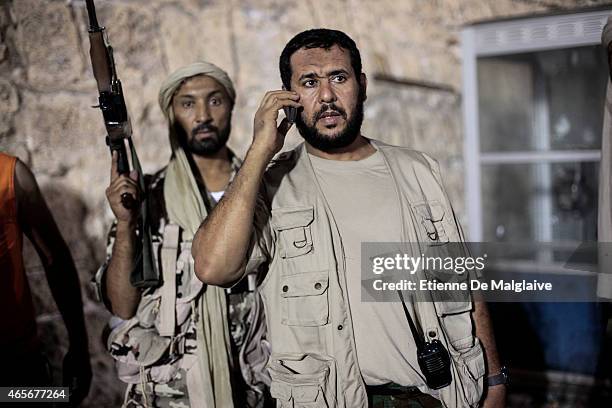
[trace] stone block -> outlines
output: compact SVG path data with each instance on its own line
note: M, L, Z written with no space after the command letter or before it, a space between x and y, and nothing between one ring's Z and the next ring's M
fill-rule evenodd
M97 165L91 159L105 151L103 122L100 111L90 108L95 101L95 97L84 97L79 95L63 92L44 94L27 91L23 91L21 108L15 117L15 133L18 140L25 141L33 156L33 170L37 176L43 174L54 176L64 176L70 168L78 164L81 159L87 157L91 166Z
M84 63L80 49L80 39L72 18L69 8L65 2L50 1L44 2L36 0L21 0L11 2L12 13L16 28L14 39L16 50L22 60L27 73L27 82L29 87L47 90L60 90L69 87L80 79L84 67Z
M15 113L19 108L19 100L17 88L10 81L0 77L0 138L1 138L9 133L13 125L13 118Z
M157 31L157 22L155 18L155 14L151 7L146 6L149 2L139 4L132 2L101 2L96 5L98 19L101 25L105 26L109 41L114 51L115 62L120 66L137 70L147 75L158 70L163 70L159 37Z
M235 76L233 35L231 21L231 12L229 3L220 2L215 4L209 4L198 9L182 8L177 4L162 6L157 12L160 22L159 33L167 64L168 73L197 60L203 60L211 62L226 70L231 77L236 80ZM179 20L182 24L176 24Z

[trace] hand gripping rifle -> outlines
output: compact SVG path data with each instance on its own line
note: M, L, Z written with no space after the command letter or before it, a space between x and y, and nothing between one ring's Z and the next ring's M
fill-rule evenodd
M126 107L121 83L117 76L113 55L113 51L104 34L105 29L98 24L93 0L86 0L89 23L90 56L99 94L99 107L102 112L107 133L106 142L111 152L117 152L117 169L120 174L127 174L131 171L128 159L128 148L133 168L138 172L138 184L145 197L139 204L132 195L125 193L121 196L122 205L127 209L132 209L139 205L141 209L138 221L138 228L142 241L139 247L136 265L130 276L130 280L133 286L143 288L159 285L159 276L153 256L150 226L148 219L148 209L146 197L146 188L139 160L131 138L132 131Z

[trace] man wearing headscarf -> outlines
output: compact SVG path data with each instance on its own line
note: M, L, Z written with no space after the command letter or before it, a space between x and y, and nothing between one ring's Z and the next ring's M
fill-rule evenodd
M231 80L223 70L208 62L196 62L171 73L160 88L159 104L168 121L172 156L167 166L152 176L145 176L146 193L139 190L136 173L121 175L117 173L117 157L113 156L111 179L106 195L116 220L109 234L108 259L96 276L101 296L114 316L107 344L110 353L116 359L119 378L128 384L124 406L186 407L225 408L263 405L267 380L256 366L265 364L267 354L262 336L260 299L253 291L254 279L246 280L242 287L227 291L221 288L201 284L195 275L190 251L191 241L200 223L220 199L239 167L240 162L226 145L231 129L231 115L235 100L235 91ZM142 290L130 284L130 273L139 266L137 209L128 210L121 204L121 196L127 193L138 199L146 194L154 252L162 285Z

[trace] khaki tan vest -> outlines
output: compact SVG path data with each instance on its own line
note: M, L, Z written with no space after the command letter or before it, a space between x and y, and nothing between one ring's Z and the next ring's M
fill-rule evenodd
M268 366L272 379L271 392L281 407L367 407L367 397L356 356L352 323L347 295L343 247L334 218L317 182L306 149L301 145L293 151L284 154L272 164L265 176L264 189L272 210L269 222L272 238L270 267L262 286L269 337L272 347L272 354ZM434 235L436 245L462 241L462 235L443 187L436 162L425 154L372 141L373 145L382 153L397 188L397 197L390 197L400 202L404 242L429 243ZM476 406L482 393L484 369L483 353L479 341L474 337L470 313L473 304L469 301L446 303L420 302L413 304L424 333L436 334L451 353L453 384L440 390L439 397L448 408ZM431 235L432 227L437 233Z

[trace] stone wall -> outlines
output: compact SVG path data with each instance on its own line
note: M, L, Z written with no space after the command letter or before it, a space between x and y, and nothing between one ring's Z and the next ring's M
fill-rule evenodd
M462 25L477 20L604 4L600 1L542 0L441 0L379 1L357 0L325 1L267 0L97 0L98 18L107 27L135 129L134 140L146 171L151 171L163 165L170 155L165 125L156 101L159 82L173 69L199 58L209 60L226 69L235 82L238 93L231 144L239 154L244 154L251 136L252 117L265 91L280 88L277 61L282 47L296 32L316 26L341 29L353 37L362 51L365 72L370 76L364 128L365 135L429 152L440 161L447 187L460 215L464 219L462 157L461 92L461 61L459 35ZM92 389L83 406L117 406L123 388L112 373L112 363L101 346L101 331L110 315L94 300L87 283L104 257L104 236L112 217L104 198L109 172L109 155L103 141L104 132L100 112L89 107L96 104L97 95L89 61L84 0L0 0L0 150L17 155L33 169L75 259L82 280L94 373ZM36 256L29 246L26 251L27 270L35 297L40 332L57 374L66 345L65 332ZM408 84L417 80L439 84L436 90ZM291 145L300 138L292 133Z

